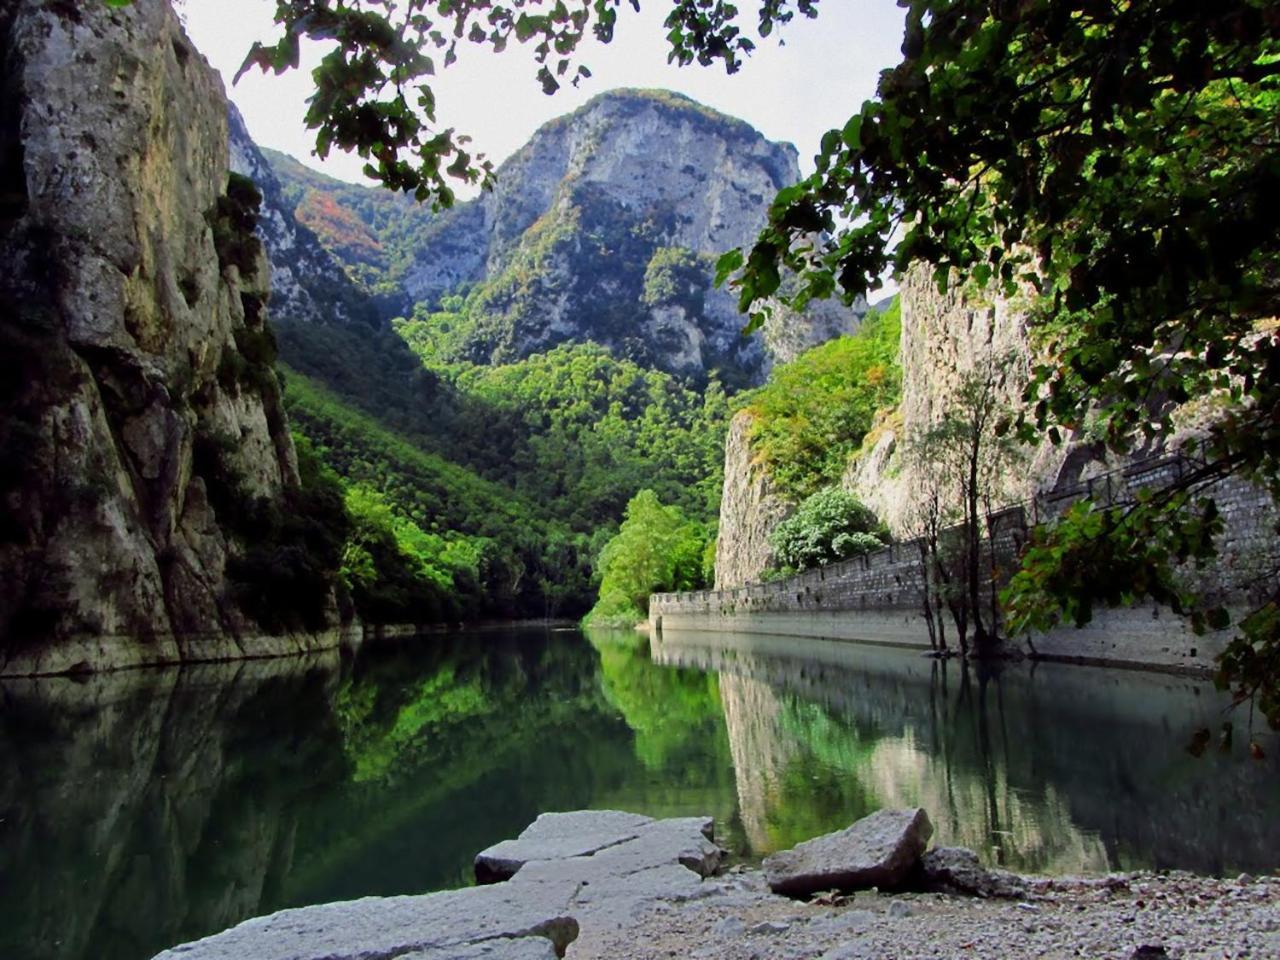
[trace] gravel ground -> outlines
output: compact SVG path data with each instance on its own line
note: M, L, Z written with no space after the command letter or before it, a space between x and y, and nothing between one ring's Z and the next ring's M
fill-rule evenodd
M758 871L742 870L707 881L697 899L651 907L620 931L587 930L568 950L568 960L652 960L670 958L745 960L1015 960L1021 958L1147 960L1170 958L1280 960L1280 876L1218 880L1184 874L1121 874L1103 878L1036 880L1027 901L998 901L934 894L879 895L873 892L824 903L804 903L770 895Z

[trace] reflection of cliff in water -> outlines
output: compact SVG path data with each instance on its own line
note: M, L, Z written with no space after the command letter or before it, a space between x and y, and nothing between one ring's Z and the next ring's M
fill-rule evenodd
M1280 775L1273 759L1259 764L1245 758L1238 742L1234 754L1191 758L1184 749L1194 728L1221 724L1224 699L1208 684L1174 677L1050 664L1011 667L988 677L909 653L870 646L786 638L703 635L667 630L652 643L655 662L720 671L720 689L737 776L741 818L757 854L839 827L878 807L920 804L930 810L938 842L973 846L989 861L1031 871L1056 872L1135 867L1173 867L1210 872L1272 869L1280 838ZM1272 758L1280 744L1267 743Z
M0 957L145 957L159 947L232 924L274 899L291 862L297 818L290 812L306 787L331 769L335 736L326 707L334 665L291 660L101 674L82 681L63 678L4 681L0 691L0 853ZM288 742L291 749L274 754L269 761L250 745L262 739ZM291 711L278 710L280 697L287 698Z
M538 633L453 638L435 637L411 651L368 651L356 661L289 659L0 683L0 957L33 960L143 960L161 949L282 907L369 895L419 892L468 883L475 851L518 831L544 809L573 809L617 791L636 771L631 731L603 696L599 661L577 637L555 643Z

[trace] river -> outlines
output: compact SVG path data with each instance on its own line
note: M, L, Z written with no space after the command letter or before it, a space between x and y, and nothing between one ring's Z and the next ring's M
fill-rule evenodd
M469 884L473 853L517 832L541 811L600 806L663 815L712 813L721 842L748 861L849 822L881 806L924 805L935 821L937 842L971 845L990 863L1046 874L1155 866L1224 874L1280 867L1280 740L1260 734L1266 760L1247 757L1247 713L1228 714L1213 685L1170 676L1053 664L1013 665L987 675L891 649L819 641L668 633L652 645L642 636L523 629L426 637L362 651L355 659L275 660L64 678L0 681L0 956L9 960L144 960L160 949L283 907L363 896L421 892ZM1212 747L1197 759L1185 747L1203 725L1216 731ZM1230 717L1237 728L1229 749L1219 749L1216 730Z

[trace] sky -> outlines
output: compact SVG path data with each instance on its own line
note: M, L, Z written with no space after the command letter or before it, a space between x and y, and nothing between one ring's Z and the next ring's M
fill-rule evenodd
M593 95L618 87L656 87L678 91L727 114L744 119L771 140L791 142L799 149L802 170L809 172L823 132L840 125L873 93L880 71L899 61L903 13L893 0L825 0L815 21L798 17L778 36L764 40L738 73L728 77L721 66L677 68L666 63L667 48L661 21L670 2L643 0L639 14L623 4L612 44L584 43L575 62L585 63L594 74L576 89L566 85L551 97L541 92L531 52L514 44L499 55L484 47L459 46L459 61L433 78L439 124L473 136L473 147L497 164L523 145L540 125L581 105ZM315 140L302 123L311 70L324 52L317 47L304 51L302 69L278 77L253 70L232 87L231 81L254 40L273 38L273 0L184 0L178 4L193 42L220 72L258 145L283 151L334 177L362 181L359 158L335 152L323 163L310 154ZM740 0L745 17L755 9L755 0Z

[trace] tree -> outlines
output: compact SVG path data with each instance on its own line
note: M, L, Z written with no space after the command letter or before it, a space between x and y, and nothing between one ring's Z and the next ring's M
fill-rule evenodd
M706 529L699 523L688 520L677 507L663 505L651 490L642 490L627 504L626 515L618 533L602 550L599 563L601 582L599 600L587 619L594 622L612 622L629 625L647 616L649 596L654 592L697 589L704 585L703 575Z
M771 533L769 539L783 568L791 571L807 569L871 552L881 547L888 537L875 515L852 495L836 487L828 487L808 497L792 515L780 523Z
M918 487L910 492L915 501L913 520L926 570L925 606L931 632L938 635L937 648L945 649L945 635L934 621L929 601L932 593L949 607L956 626L962 653L967 653L970 631L979 655L993 653L1000 640L1001 618L995 589L1000 576L994 546L998 509L1009 502L1014 479L1024 464L1026 450L998 428L1012 414L1004 396L1004 377L1019 365L1016 358L1008 355L986 355L963 374L958 387L938 421L904 440L904 455L912 464ZM945 529L955 523L959 530Z

